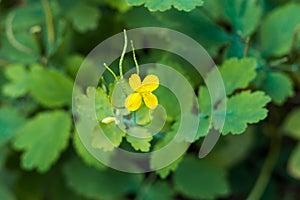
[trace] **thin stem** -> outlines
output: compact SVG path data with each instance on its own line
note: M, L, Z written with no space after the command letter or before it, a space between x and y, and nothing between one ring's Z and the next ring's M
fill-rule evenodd
M18 50L27 54L32 54L32 50L22 44L16 39L14 35L12 26L13 20L15 16L15 13L10 13L12 14L9 14L6 20L5 25L6 29L6 33L8 40L13 47Z
M267 157L263 165L262 169L256 182L252 190L249 195L248 194L247 200L260 200L268 184L277 160L278 156L280 152L281 136L280 134L275 134L271 139L271 146Z
M119 68L120 78L123 79L123 65L122 67L123 63L123 60L126 52L127 46L127 36L125 28L124 31L124 45L123 49L119 63Z
M137 112L133 111L133 120L136 125L137 122L136 113Z
M48 1L46 0L41 0L43 7L45 12L46 22L48 37L48 42L51 44L53 44L55 40L55 33L54 29L53 18L50 6Z
M112 69L108 67L106 63L103 64L108 71L113 75L116 81L118 80L118 78L116 74L114 73Z
M282 58L271 61L269 65L272 67L275 67L285 63L290 59L286 56L284 57L282 57Z
M135 51L132 39L130 42L131 42L131 46L133 54L133 57L136 68L136 72L139 76L139 66L136 58Z
M248 36L245 41L245 47L243 56L246 57L247 57L249 52L250 46L250 37Z

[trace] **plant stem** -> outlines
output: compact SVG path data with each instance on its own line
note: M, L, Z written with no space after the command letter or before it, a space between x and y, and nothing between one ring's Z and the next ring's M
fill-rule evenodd
M135 51L134 47L133 42L134 41L130 40L132 49L134 62L136 67L136 72L139 76L139 66L136 58Z
M246 57L247 57L249 52L250 46L250 37L247 37L245 41L245 47L243 56Z
M48 1L46 0L41 0L45 13L46 21L47 30L48 36L48 40L49 44L53 44L55 40L55 34L53 21L53 17L52 15L50 6Z
M6 33L9 43L16 49L27 54L32 54L32 50L22 44L15 38L13 30L12 25L15 15L15 13L13 12L9 14L5 22Z
M114 73L112 69L108 67L106 63L103 63L103 64L108 71L113 75L116 81L118 80L118 78L116 74Z
M268 184L277 160L278 156L280 152L281 139L281 135L277 133L275 133L273 137L271 139L271 144L269 152L267 157L264 163L258 178L255 184L247 198L247 200L260 200Z
M124 30L124 45L123 49L119 63L119 67L120 79L123 79L123 65L122 67L124 57L126 52L127 46L127 36L125 28Z

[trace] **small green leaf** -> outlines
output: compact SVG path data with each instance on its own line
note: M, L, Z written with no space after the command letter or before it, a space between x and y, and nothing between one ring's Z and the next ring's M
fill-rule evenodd
M7 66L7 68L5 70L5 76L10 80L3 88L3 94L10 97L15 98L20 97L24 95L28 92L28 78L29 76L25 66L24 66L20 64L12 64L14 65Z
M300 145L299 143L293 151L290 158L289 157L288 166L288 171L292 177L293 176L295 178L300 179Z
M256 60L252 58L244 58L239 60L236 58L231 58L233 59L226 60L222 65L220 69L220 73L221 73L223 79L226 92L227 95L229 95L237 89L242 89L248 86L251 81L256 77Z
M300 122L299 124L300 116L300 108L298 108L294 110L286 117L284 124L283 122L283 129L287 134L288 135L295 139L300 140Z
M102 170L106 168L106 166L104 165L89 153L86 148L82 143L80 139L78 134L76 132L73 137L73 145L77 153L83 160L87 165L95 167L97 169Z
M112 169L108 169L104 171L100 171L88 166L84 165L79 159L73 158L66 163L63 168L63 172L68 186L79 194L90 199L121 199L121 197L133 191L136 191L141 183L142 179L140 174L133 174L121 172Z
M261 89L266 92L266 94L270 96L273 102L279 105L280 105L289 97L293 96L294 94L293 88L293 84L292 80L288 76L283 73L279 72L267 72L266 75L265 79L262 84Z
M171 9L172 6L178 10L189 11L190 11L197 7L197 6L201 6L203 5L203 1L201 0L192 0L188 1L182 0L167 0L163 1L155 0L128 0L129 5L138 6L145 4L145 8L146 7L151 11L165 11L169 9Z
M262 48L263 54L266 56L281 56L289 52L292 46L294 35L295 30L298 25L299 27L300 21L300 17L299 12L300 8L300 4L295 3L291 3L279 7L270 13L263 21L261 25L260 40Z
M82 2L84 3L79 3L77 4L68 11L67 16L70 20L72 23L75 29L79 32L83 33L88 31L93 30L97 28L99 19L101 15L100 11L97 7L97 6L86 4L88 3Z
M44 106L49 107L58 107L66 105L71 105L72 99L72 94L73 84L72 80L68 77L59 72L54 69L46 69L39 65L33 65L31 68L30 77L30 81L29 85L30 93L33 98Z
M150 150L152 137L151 133L148 132L146 128L138 127L134 127L129 129L126 136L126 138L127 140L136 151L147 152L151 151ZM133 135L130 135L131 134ZM138 137L139 136L141 137Z
M69 115L65 112L61 111L49 111L40 113L36 116L30 120L18 129L16 136L13 142L14 147L18 150L24 150L22 157L22 166L26 169L30 170L36 168L40 172L46 172L51 166L58 158L61 152L67 147L71 126L71 119Z
M262 92L258 91L252 93L249 91L245 91L240 93L233 96L227 100L226 116L218 116L218 110L214 113L216 118L220 118L225 117L225 123L221 133L226 136L230 131L233 134L240 134L246 130L248 124L256 123L266 118L268 110L263 107L272 100ZM220 125L218 123L219 120L216 120L215 127L220 129ZM225 102L223 101L218 108L223 108Z
M225 170L219 167L214 164L207 161L198 159L191 156L186 156L181 163L178 168L174 173L174 179L175 189L183 195L190 198L201 199L213 199L224 196L229 194L230 189L229 188L229 184L227 180L227 175Z
M10 140L15 134L17 130L24 122L25 121L23 117L18 113L16 109L3 107L3 108L0 109L0 146L1 146Z

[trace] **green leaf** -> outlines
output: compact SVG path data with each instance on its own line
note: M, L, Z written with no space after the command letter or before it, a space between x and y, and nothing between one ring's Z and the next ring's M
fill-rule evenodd
M288 136L290 136L295 139L300 140L300 125L299 121L300 117L300 108L298 108L289 113L289 114L286 118L283 124L283 129Z
M29 87L30 93L33 98L44 106L49 107L58 107L66 105L71 105L72 99L72 95L73 83L71 79L54 69L46 69L39 65L31 65L30 80Z
M11 139L15 134L17 130L24 122L25 121L23 117L19 114L17 110L12 108L6 107L8 108L4 107L0 109L0 146L1 146L11 140Z
M145 188L145 192L146 191L143 195L143 200L173 200L174 198L175 192L168 183L160 181L158 181L153 184L152 183L149 187Z
M5 70L5 75L10 82L4 85L3 90L3 94L10 97L15 98L23 96L28 92L28 81L29 74L26 69L26 67L20 64L12 64L14 65L9 65Z
M129 129L126 136L126 138L127 140L136 151L147 152L151 151L150 150L152 137L151 133L148 132L146 128L140 127L134 127ZM130 135L131 134L133 135Z
M260 38L263 55L268 56L281 56L289 52L292 46L294 35L295 30L298 25L299 27L300 21L300 17L299 12L300 8L300 4L295 3L291 3L284 6L279 7L270 13L263 21L261 25Z
M264 80L262 84L261 89L267 93L271 98L273 102L279 105L281 105L288 97L292 97L294 94L293 88L293 84L292 80L288 76L283 73L279 72L267 72Z
M219 106L215 114L215 117L220 119L223 117L225 117L225 123L221 133L226 136L230 131L233 134L240 134L246 130L248 124L256 123L266 118L268 110L263 107L272 100L262 92L258 91L252 93L249 91L245 91L240 93L233 96L227 100L226 116L219 116L218 113L218 109L223 107L225 102L223 101ZM216 120L215 127L220 128L218 121L220 120Z
M73 145L77 153L87 165L95 167L97 169L102 170L106 168L106 166L104 165L89 153L86 148L82 143L79 137L78 133L75 133L73 137Z
M177 159L177 160L173 162L169 165L161 169L157 170L156 169L156 173L160 176L160 178L164 179L167 178L170 173L175 171L178 167L179 165L182 161L183 156ZM159 159L163 158L159 156L159 157L152 156L151 159L151 163L154 164L160 161L155 161L155 159Z
M155 0L128 0L129 5L135 6L139 6L143 4L151 11L165 11L169 9L171 9L172 6L177 9L181 11L181 10L186 11L190 11L197 7L197 6L201 6L203 5L203 1L201 0L192 0L188 1L180 0L167 0L163 1Z
M95 128L92 134L92 146L95 148L103 149L105 151L111 151L116 147L120 146L120 145L125 134L116 124L112 123L108 124L100 124L100 127L95 127ZM103 134L100 134L98 129L101 128L103 132Z
M104 171L100 171L93 168L85 165L77 159L73 158L64 165L63 170L67 184L68 186L79 194L85 197L95 199L121 199L125 195L137 190L137 189L141 183L141 174L133 174L121 172L112 169L108 169Z
M72 22L74 29L75 29L79 32L83 33L97 28L99 19L100 19L101 14L99 9L94 5L90 5L84 2L80 3L79 3L74 6L68 11L67 15L68 19Z
M40 113L36 116L23 125L17 132L16 136L13 143L14 147L18 150L24 150L22 157L22 165L24 169L30 170L36 168L40 172L46 172L51 166L59 157L60 153L67 147L71 126L71 119L69 115L65 112L61 111L49 111Z
M259 24L261 18L262 10L258 3L256 1L234 0L224 0L226 1L220 0L221 4L225 4L225 9L223 8L225 11L230 20L233 25L233 28L236 33L240 32L245 36L249 35L254 32L256 28Z
M248 86L251 81L256 77L256 65L257 67L256 60L253 58L244 58L239 60L236 58L231 58L233 59L226 60L222 65L220 69L220 73L221 73L223 79L226 92L227 95L229 95L237 89L242 89Z
M229 184L227 180L227 175L225 170L207 161L198 159L191 156L186 156L178 168L174 173L174 179L175 189L183 195L190 198L199 199L213 199L224 196L229 194L230 189L229 188Z
M293 151L289 159L288 164L288 170L289 174L295 178L300 179L300 145L299 143Z

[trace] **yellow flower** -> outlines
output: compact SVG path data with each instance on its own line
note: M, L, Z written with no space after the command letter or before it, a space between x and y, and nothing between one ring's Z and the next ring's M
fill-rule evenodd
M129 83L131 88L134 92L127 97L125 101L125 106L128 110L133 111L137 110L141 106L142 100L143 99L145 104L148 108L153 109L158 105L158 101L156 96L153 94L151 92L158 88L159 84L159 80L157 76L153 75L147 75L142 82L138 74L132 74L130 78L129 79Z

